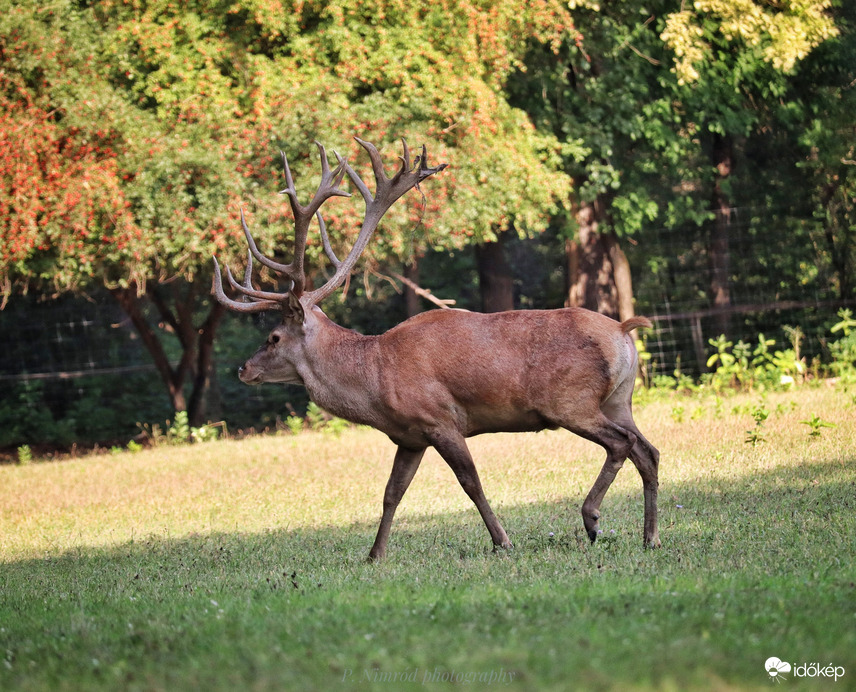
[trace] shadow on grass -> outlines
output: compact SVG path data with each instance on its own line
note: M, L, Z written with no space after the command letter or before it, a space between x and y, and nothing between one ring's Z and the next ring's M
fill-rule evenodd
M852 561L856 459L790 467L732 481L712 479L703 486L666 484L661 495L661 551L642 550L642 485L631 495L614 492L604 501L604 537L592 547L584 536L578 510L582 498L495 508L517 548L494 555L476 509L458 513L406 517L394 525L388 560L373 566L365 560L376 527L374 523L256 533L206 533L174 538L156 536L108 548L80 548L56 556L5 563L0 571L0 655L5 652L1 689L222 689L252 686L257 689L447 689L455 683L487 688L491 673L522 689L626 689L756 687L767 683L762 663L773 654L786 660L831 661L854 672L856 577Z

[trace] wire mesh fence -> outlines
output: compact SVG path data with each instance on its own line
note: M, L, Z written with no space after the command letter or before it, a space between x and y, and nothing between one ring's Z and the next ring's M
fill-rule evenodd
M779 229L753 210L735 210L729 249L730 305L713 306L709 297L711 270L704 228L658 229L635 244L624 243L633 274L637 313L651 317L656 327L645 335L654 374L700 374L714 349L710 344L726 326L729 339L756 342L760 333L776 340L780 348L788 347L784 325L799 326L805 336L801 351L809 359L824 355L824 346L839 308L856 306L856 301L835 297L830 276L808 228L786 223ZM80 439L101 440L128 437L140 433L141 424L168 420L174 413L154 365L129 320L111 295L104 291L85 296L65 296L54 299L16 296L0 314L0 436L0 448L31 439L64 443ZM227 420L230 427L269 428L293 411L306 405L306 394L297 387L244 387L235 376L236 367L262 342L277 316L227 316L219 330L208 404L209 420ZM561 282L562 255L551 258L542 246L530 272L541 264L551 283ZM525 307L559 307L538 302L557 301L556 290L525 300ZM171 349L176 359L181 353L176 340Z
M174 417L167 389L135 329L113 297L105 291L97 291L88 296L65 296L54 299L39 299L33 296L15 297L0 314L0 331L5 348L0 351L0 448L32 441L66 446L76 442L119 442L151 432L153 424L164 428ZM305 405L306 395L299 390L280 387L249 388L237 381L237 367L263 340L272 323L266 315L247 320L227 315L220 327L216 344L215 369L207 394L208 419L212 421L227 421L229 429L276 427L280 418ZM174 366L181 355L178 339L162 324L157 327Z
M757 342L760 335L774 339L781 348L789 346L786 326L799 327L804 336L801 347L807 360L828 356L825 350L830 328L841 308L856 307L856 300L839 298L835 291L835 281L812 226L784 216L779 224L762 210L733 209L727 258L730 302L716 306L709 295L713 272L705 228L693 226L657 230L649 234L643 244L627 246L627 254L632 267L638 312L651 318L656 328L645 337L657 374L671 374L676 370L696 376L706 371L706 361L715 350L710 341L724 332L731 341Z

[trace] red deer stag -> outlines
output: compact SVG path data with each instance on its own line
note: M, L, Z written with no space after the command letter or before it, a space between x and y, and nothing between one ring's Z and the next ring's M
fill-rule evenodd
M638 430L631 415L631 399L637 368L637 355L630 331L651 324L639 316L619 323L603 315L577 308L479 314L461 310L436 310L417 315L380 336L364 336L334 324L316 305L344 283L386 211L405 193L447 166L427 167L425 147L413 164L405 142L399 170L390 179L373 144L356 139L369 155L376 182L375 194L337 153L338 166L331 172L324 146L318 144L322 173L320 185L307 206L300 205L287 160L283 154L286 183L295 223L294 255L290 264L279 264L260 253L242 217L250 257L243 284L239 284L226 266L227 281L245 302L230 299L224 292L219 266L215 258L214 294L221 303L239 312L282 311L282 322L238 372L246 384L273 382L305 385L313 401L334 415L382 430L398 447L384 495L382 517L369 559L381 559L385 554L393 516L429 445L446 461L483 518L495 547L510 548L512 544L486 499L465 438L482 433L532 431L562 427L604 447L608 458L581 508L584 527L593 542L599 533L599 508L606 492L628 455L641 475L644 492L644 545L656 548L660 544L657 527L658 451ZM319 209L329 197L350 195L339 187L346 175L365 200L365 215L357 240L346 258L340 261L332 251ZM332 278L317 289L306 291L304 259L308 228L317 215L324 250L335 268ZM253 257L291 283L285 294L256 290L251 283Z

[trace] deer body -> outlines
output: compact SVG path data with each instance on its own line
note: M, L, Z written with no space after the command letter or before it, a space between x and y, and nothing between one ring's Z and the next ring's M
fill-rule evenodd
M584 419L593 399L599 407L623 381L635 376L636 352L631 339L616 321L578 307L559 310L521 311L485 314L456 310L437 310L417 315L382 335L368 337L338 326L317 310L303 336L284 326L275 329L270 340L242 367L241 376L246 383L279 382L302 384L317 404L334 415L381 430L399 445L430 445L429 432L438 427L452 427L465 437L484 433L535 431L558 427L571 418Z
M619 322L581 308L479 314L461 310L434 310L414 317L379 336L364 336L332 323L316 305L349 268L393 199L443 168L427 169L423 149L419 170L411 170L406 146L401 171L392 179L385 178L376 149L360 141L372 158L379 193L374 198L349 166L340 159L340 168L331 173L322 147L322 184L308 208L298 206L286 161L286 173L300 239L304 240L308 219L329 196L344 194L337 187L345 171L366 199L367 219L355 247L346 261L339 262L328 248L337 275L318 291L295 294L304 279L293 267L301 265L303 248L295 241L300 258L290 265L277 265L258 253L245 225L252 255L292 280L293 289L285 294L272 294L251 288L249 267L243 287L226 273L233 288L254 300L241 304L228 298L215 274L215 295L229 307L245 312L282 308L284 320L240 370L240 378L249 385L268 381L304 385L315 403L338 416L385 432L398 447L384 496L381 524L369 558L383 558L394 514L429 445L443 457L477 507L496 547L512 547L507 535L487 502L465 439L480 433L534 431L562 427L600 445L607 451L607 460L582 506L584 527L593 542L599 533L599 509L607 489L626 459L630 458L641 474L644 492L644 545L660 546L656 520L659 452L647 441L632 420L631 401L638 359L630 331L651 325L644 317ZM329 248L323 222L322 237Z

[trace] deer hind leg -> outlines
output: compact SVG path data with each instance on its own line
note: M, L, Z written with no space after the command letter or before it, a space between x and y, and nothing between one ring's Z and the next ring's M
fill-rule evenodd
M637 468L643 481L644 501L644 525L643 542L646 547L657 548L661 546L658 530L658 519L657 512L659 452L634 426L637 437L637 441L630 453L631 460Z
M395 512L403 496L410 484L419 466L426 448L416 449L409 449L399 446L394 459L392 471L386 486L383 503L383 513L376 538L369 554L369 561L381 560L386 552L387 543Z
M632 417L632 410L630 401L632 393L632 386L620 389L602 405L602 410L607 417L635 436L636 440L629 453L629 457L636 467L642 479L644 498L644 516L643 543L645 547L659 548L661 544L658 532L658 522L657 511L659 452L645 437L639 430Z
M495 547L508 548L512 547L510 540L491 508L484 494L478 474L464 438L460 434L439 432L430 437L433 446L452 469L463 489L476 506L490 534Z

